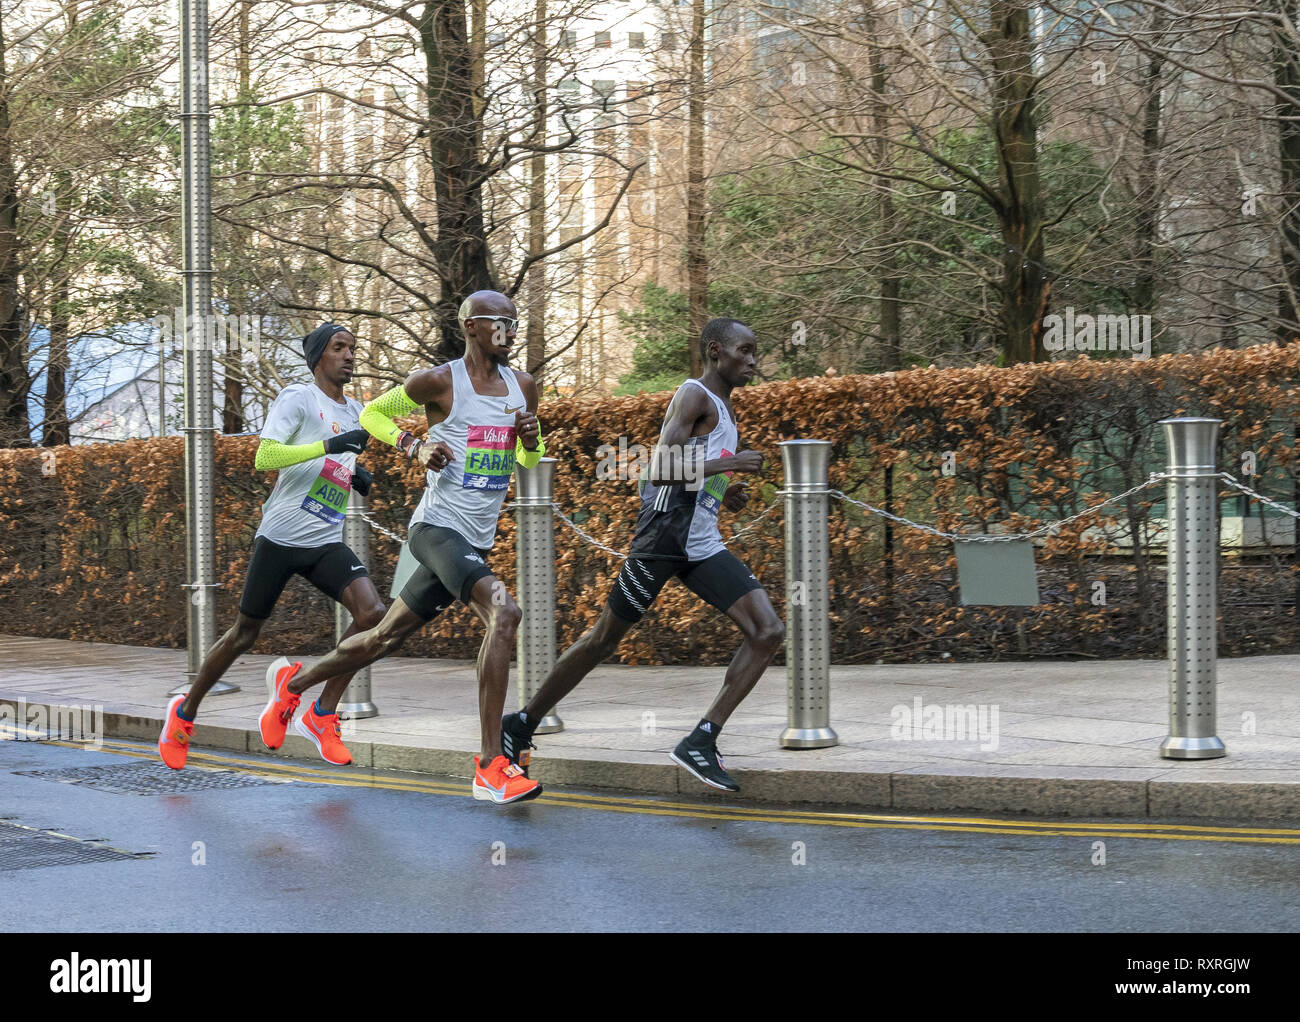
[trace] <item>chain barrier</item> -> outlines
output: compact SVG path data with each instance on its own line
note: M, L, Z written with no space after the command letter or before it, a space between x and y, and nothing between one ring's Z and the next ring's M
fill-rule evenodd
M589 535L574 522L557 505L553 501L550 506L555 513L562 520L581 538L589 544L594 546L603 551L612 554L620 559L626 559L627 555L617 550L610 548Z
M596 540L584 531L563 512L558 505L553 502L549 505L559 518L563 521L586 542L620 558L626 558L626 555L603 544ZM400 544L405 542L405 538L389 530L375 521L366 513L360 511L359 516L375 530L391 540ZM511 510L520 506L516 503L511 503L504 506L502 510ZM547 506L533 504L535 505L524 505L530 507Z
M620 559L626 559L627 555L602 543L594 538L573 521L556 503L552 502L550 506L554 513L575 533L585 542ZM756 517L747 525L732 535L728 542L734 542L756 527L783 499L779 495ZM521 506L516 503L510 503L502 510L509 510ZM524 505L535 507L544 505Z
M1167 479L1167 473L1153 473L1146 481L1067 518L1050 523L1028 533L996 535L974 535L949 533L886 511L851 497L839 490L827 490L830 497L858 507L868 512L949 541L986 542L1009 542L1036 539L1110 505L1121 501ZM560 519L585 542L620 559L626 559L626 554L601 543L576 524L555 502L548 505ZM1299 519L1300 514L1260 494L1240 483L1226 472L1219 476L1236 488L1265 504ZM745 526L731 535L727 542L735 542L748 534L782 502L786 491L781 490L766 508ZM362 511L359 516L380 534L399 544L405 542L405 538L385 528ZM521 506L512 502L502 510L509 510ZM524 505L535 507L544 505Z
M869 512L950 541L985 542L1007 542L1032 540L1093 513L1108 505L1121 501L1149 487L1164 481L1168 477L1166 473L1153 473L1147 480L1118 495L1113 496L1070 517L1047 524L1029 533L994 535L981 534L975 535L948 533L885 511L850 497L838 490L829 491L831 497L857 506Z
M399 544L405 543L405 538L389 530L377 522L364 512L355 511L350 509L349 513L358 514L361 519L367 523L375 530L384 536Z
M551 502L548 507L572 530L581 538L589 544L594 546L621 559L626 559L626 555L603 544L587 533L570 518L564 512L557 503ZM504 505L503 510L511 510L521 507L546 507L548 504L537 504L521 505L515 502Z
M1294 518L1300 518L1300 513L1285 506L1255 491L1249 487L1241 483L1228 473L1219 473L1219 478L1223 479L1232 487L1259 501L1259 502Z
M768 506L747 525L740 529L732 533L727 543L735 542L752 530L777 506L783 502L784 491L778 491L778 494Z

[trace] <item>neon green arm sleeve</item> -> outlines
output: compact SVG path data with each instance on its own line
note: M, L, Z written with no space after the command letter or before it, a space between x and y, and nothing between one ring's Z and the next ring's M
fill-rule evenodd
M397 441L403 429L393 421L396 416L408 414L420 407L417 403L410 399L402 384L366 404L360 416L360 425L373 436L391 446L396 446Z
M255 456L255 471L272 471L325 456L324 441L298 445L286 445L272 439L262 438Z
M530 451L525 448L521 440L517 441L516 454L516 463L527 469L534 468L546 453L546 448L542 436L539 423L538 441L537 446L534 450Z

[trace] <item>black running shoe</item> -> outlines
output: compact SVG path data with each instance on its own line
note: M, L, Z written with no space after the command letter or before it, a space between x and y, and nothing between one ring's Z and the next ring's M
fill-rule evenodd
M503 754L514 764L520 767L526 775L530 761L530 750L536 748L532 741L533 730L522 721L519 713L515 712L502 717L501 734L501 743Z
M688 739L683 739L669 757L702 782L713 787L732 792L739 791L739 785L726 772L715 744L702 748L688 743Z

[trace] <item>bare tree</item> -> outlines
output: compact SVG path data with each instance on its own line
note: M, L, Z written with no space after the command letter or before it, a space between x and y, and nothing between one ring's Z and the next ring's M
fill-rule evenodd
M30 443L28 400L44 372L43 443L68 443L74 419L67 399L74 385L89 378L112 353L82 351L73 365L73 346L88 338L106 337L127 321L157 307L161 274L147 262L148 237L162 231L164 219L148 199L159 194L151 175L165 149L165 121L155 84L170 58L146 18L157 5L147 1L97 4L67 0L0 10L0 444Z
M702 369L699 345L692 342L702 331L709 318L708 298L709 284L708 260L705 243L707 224L706 189L704 161L705 143L705 114L706 0L694 0L689 52L688 171L686 224L687 262L690 326L688 349L691 374L698 377Z

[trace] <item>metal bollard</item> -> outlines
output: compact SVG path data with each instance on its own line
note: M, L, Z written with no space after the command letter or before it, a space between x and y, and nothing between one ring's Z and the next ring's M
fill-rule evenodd
M371 669L367 665L356 672L341 697L337 709L340 719L356 720L377 716L379 711L371 699ZM362 563L369 568L369 536L367 524L361 516L365 510L365 498L354 490L350 496L343 529L343 542L355 553ZM345 632L352 622L351 615L341 603L335 603L336 642L341 642Z
M1168 450L1167 512L1168 642L1170 693L1170 732L1159 748L1164 758L1185 759L1217 758L1226 755L1225 745L1216 734L1217 580L1218 543L1216 446L1221 420L1206 418L1162 419Z
M544 456L535 468L516 467L517 583L518 601L523 616L517 635L517 672L520 708L531 699L553 667L556 659L555 549L554 544L553 481L556 459ZM557 733L565 729L556 707L543 718L536 729L537 734Z
M827 517L828 509L828 464L832 443L819 440L792 440L781 443L785 482L786 546L786 644L788 691L788 725L779 738L783 748L820 748L838 745L838 737L829 724L829 662L830 656Z

